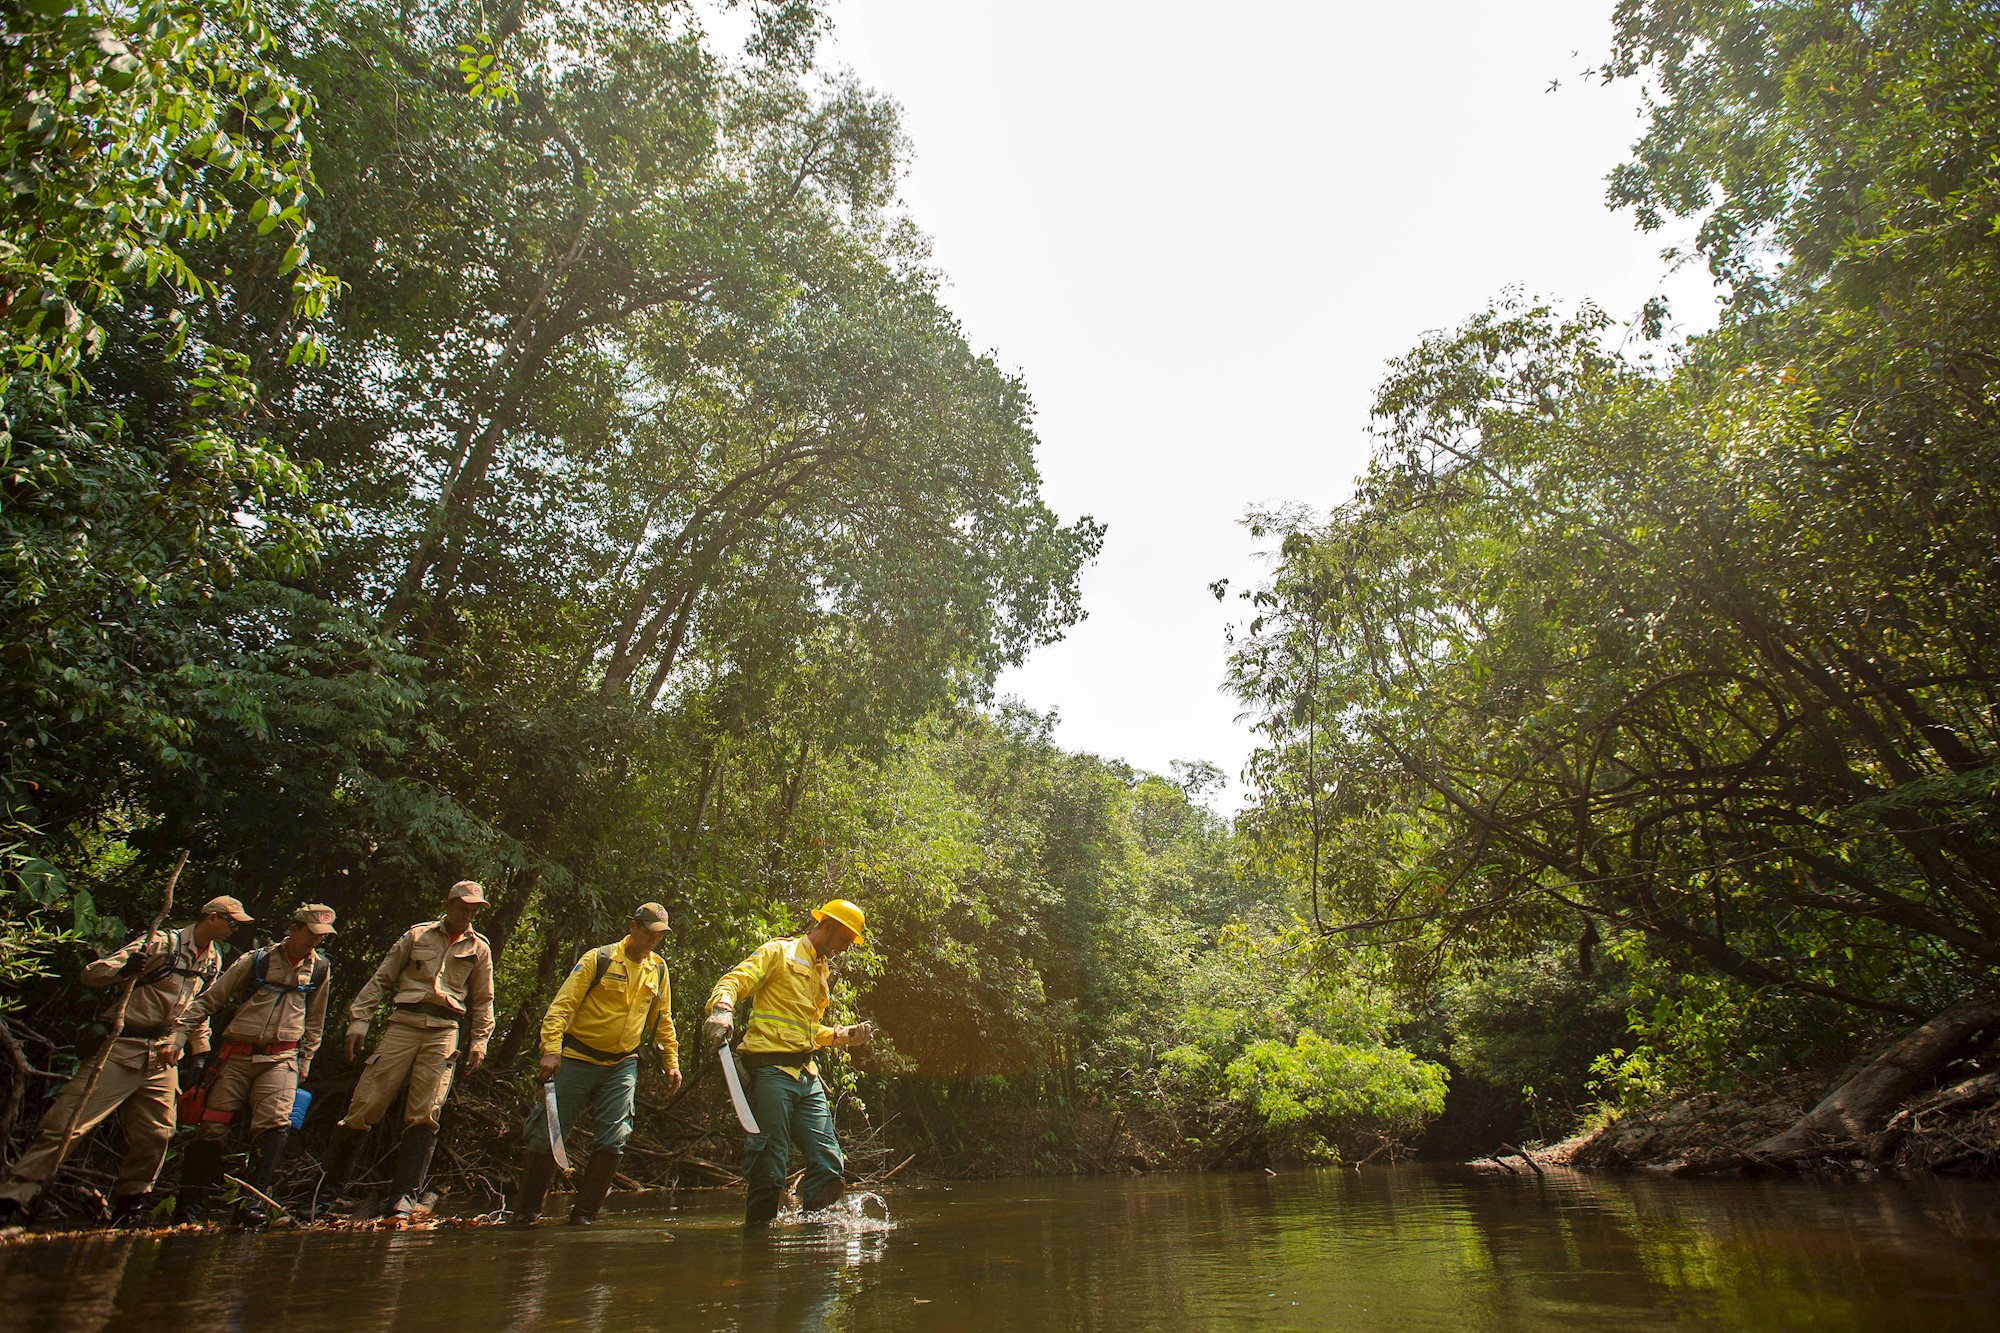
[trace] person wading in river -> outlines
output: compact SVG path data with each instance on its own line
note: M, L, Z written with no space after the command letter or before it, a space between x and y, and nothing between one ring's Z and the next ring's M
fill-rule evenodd
M578 961L546 1013L541 1030L539 1079L554 1085L559 1123L567 1130L587 1105L593 1127L593 1147L568 1218L570 1225L592 1226L615 1175L631 1130L640 1051L650 1043L665 1074L669 1096L679 1089L678 1042L672 1021L669 970L657 950L670 931L667 910L650 901L635 909L624 940L586 952ZM518 1225L536 1225L555 1173L544 1096L537 1095L526 1121L527 1151L513 1221Z
M309 903L295 910L282 942L241 956L196 1001L180 1024L190 1040L240 994L248 993L224 1030L202 1082L202 1108L183 1158L176 1222L204 1221L208 1199L221 1177L224 1140L239 1111L248 1105L251 1139L250 1185L269 1194L289 1139L294 1098L320 1044L327 1004L329 964L316 950L319 940L335 933L333 908ZM269 1220L268 1206L253 1195L241 1203L238 1220L253 1227Z
M872 1039L872 1023L830 1028L820 1022L831 998L828 961L864 939L865 917L859 905L837 898L812 911L814 925L802 936L768 941L718 981L707 1002L707 1034L716 1045L730 1038L738 1005L751 1004L752 1015L737 1051L752 1077L748 1101L761 1132L746 1139L746 1227L762 1226L776 1217L784 1192L791 1146L796 1141L806 1162L800 1205L808 1212L825 1208L845 1194L844 1160L814 1056L818 1048L860 1046Z
M107 989L128 976L134 978L121 1035L105 1056L103 1071L80 1114L74 1109L84 1093L86 1077L73 1078L42 1119L35 1139L0 1186L0 1225L11 1225L28 1212L46 1183L65 1134L85 1135L117 1110L127 1141L111 1208L114 1225L132 1225L142 1220L176 1123L177 1059L173 1038L181 1019L222 970L217 942L229 938L238 924L252 921L237 898L225 895L211 899L191 926L136 940L84 967L81 979L90 989ZM194 1053L208 1049L204 1029Z
M404 1089L404 1115L390 1212L405 1218L418 1207L437 1139L440 1112L451 1084L463 1034L468 1074L481 1066L494 1025L491 945L472 925L486 901L481 884L466 879L449 888L441 917L412 927L392 947L350 1007L345 1047L349 1061L360 1059L374 1014L385 997L394 1003L385 1032L353 1092L345 1116L334 1131L323 1187L335 1213L347 1210L345 1192L360 1145L400 1091Z

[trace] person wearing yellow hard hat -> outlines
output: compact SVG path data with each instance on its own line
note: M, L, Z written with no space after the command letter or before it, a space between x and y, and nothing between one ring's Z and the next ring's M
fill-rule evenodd
M858 904L836 898L813 910L813 926L801 936L769 940L717 982L707 1002L707 1032L716 1045L730 1038L739 1006L751 1006L751 1017L736 1050L750 1074L749 1102L760 1131L746 1140L746 1226L757 1227L775 1218L783 1196L792 1145L797 1144L806 1162L800 1197L805 1212L822 1210L845 1194L844 1159L814 1057L820 1048L862 1046L873 1038L872 1023L831 1028L820 1021L830 1000L829 960L865 939L865 916Z

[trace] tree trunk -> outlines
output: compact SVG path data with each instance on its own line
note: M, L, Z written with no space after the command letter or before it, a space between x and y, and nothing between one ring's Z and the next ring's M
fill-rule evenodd
M1985 1030L2000 1024L2000 997L1987 997L1948 1008L1901 1038L1873 1062L1829 1093L1810 1113L1791 1128L1756 1145L1752 1154L1783 1160L1812 1154L1831 1144L1860 1142L1881 1129L1918 1084Z
M9 1165L7 1149L23 1101L30 1072L28 1061L4 1020L0 1018L0 1059L4 1059L7 1073L7 1083L4 1095L0 1095L0 1170Z
M1776 1168L1789 1171L1797 1161L1835 1153L1880 1153L1883 1149L1877 1137L1920 1083L2000 1024L2000 996L1988 996L1951 1006L1904 1035L1873 1061L1829 1092L1817 1106L1790 1128L1742 1151L1731 1150L1689 1160L1672 1172L1676 1176L1694 1176L1735 1169Z

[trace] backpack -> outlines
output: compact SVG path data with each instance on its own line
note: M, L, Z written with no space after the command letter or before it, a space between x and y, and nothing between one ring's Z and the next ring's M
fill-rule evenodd
M623 1054L633 1054L640 1050L652 1049L655 1063L664 1071L664 1061L652 1036L656 1029L665 990L664 985L654 995L641 1031L640 1047ZM607 975L615 953L622 945L613 944L599 947L592 951L595 961L595 971L578 1003L586 1000Z
M266 980L265 970L269 954L278 946L274 944L259 950L254 956L250 971L255 980L255 989L267 989L285 993L297 993L307 998L324 983L329 973L329 963L324 955L316 953L314 965L308 982L304 984L282 984Z

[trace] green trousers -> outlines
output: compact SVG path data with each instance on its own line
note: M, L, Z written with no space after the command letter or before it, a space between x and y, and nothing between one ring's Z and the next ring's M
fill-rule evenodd
M801 1185L801 1197L811 1199L843 1175L844 1161L823 1085L816 1075L800 1072L796 1077L780 1067L766 1066L753 1070L749 1095L752 1111L762 1132L746 1138L745 1173L748 1185L746 1224L755 1225L770 1221L777 1213L788 1174L791 1148L795 1143L801 1150L806 1170Z
M558 1113L565 1135L576 1127L577 1118L587 1111L593 1131L593 1151L620 1151L631 1134L638 1073L638 1058L632 1055L614 1065L600 1066L564 1055L554 1079ZM545 1153L550 1151L544 1100L540 1085L536 1085L525 1127L529 1151Z

